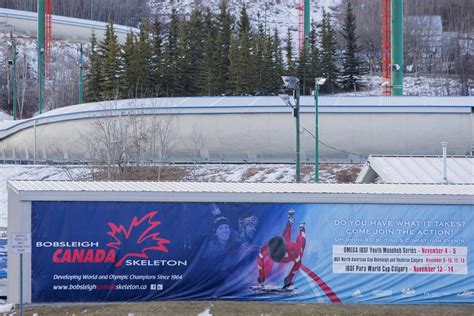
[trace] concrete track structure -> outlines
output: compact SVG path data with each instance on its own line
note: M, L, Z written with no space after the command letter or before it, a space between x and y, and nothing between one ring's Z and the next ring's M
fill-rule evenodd
M130 162L164 161L177 162L295 162L295 124L290 108L278 97L183 97L110 101L77 105L57 109L27 120L0 122L0 161L30 161L87 162L97 160L99 156L110 161L125 159ZM324 97L320 98L320 161L343 162L362 161L370 154L395 155L435 155L441 153L441 141L448 141L448 155L465 155L471 153L474 136L473 97ZM302 130L302 162L314 163L314 137L309 133L314 133L314 97L301 97Z
M89 43L92 31L96 33L97 41L102 41L105 35L107 23L82 19L53 15L52 20L53 38L56 39L77 41ZM12 31L27 34L33 37L37 37L38 24L37 22L38 14L34 12L15 10L0 8L0 31L8 32ZM118 41L123 44L126 39L127 32L139 33L138 29L121 25L114 25L114 29L117 36Z

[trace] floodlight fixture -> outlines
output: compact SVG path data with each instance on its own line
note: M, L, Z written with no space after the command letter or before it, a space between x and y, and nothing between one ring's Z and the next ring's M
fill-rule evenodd
M319 77L321 78L315 78L316 85L320 86L324 85L325 81L326 83L327 78Z
M295 77L289 76L281 76L282 79L286 88L290 89L295 90L299 89L299 79Z

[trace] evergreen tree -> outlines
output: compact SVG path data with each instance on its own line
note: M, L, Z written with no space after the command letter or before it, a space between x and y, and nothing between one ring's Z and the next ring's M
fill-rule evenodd
M272 50L272 65L270 75L271 73L271 89L272 93L277 94L281 86L281 77L284 73L283 59L283 55L281 46L281 42L278 31L275 27L273 36L271 40Z
M362 64L357 55L361 49L357 43L359 36L356 36L356 18L354 14L351 1L348 1L346 11L344 22L342 29L342 33L345 43L345 49L343 55L342 73L340 82L345 89L358 89L361 85L361 64Z
M152 67L153 65L153 48L152 43L150 40L150 32L151 26L147 20L143 20L140 26L140 31L138 36L138 40L136 44L136 52L137 58L136 67L138 72L137 77L136 88L137 86L136 95L138 97L148 97L152 95L153 83L152 79L153 77Z
M128 32L126 37L126 41L123 47L124 76L124 79L126 83L127 98L132 98L136 97L135 93L137 89L138 73L137 63L139 57L136 52L136 42L135 37L132 32Z
M122 57L120 53L120 46L117 39L112 22L109 22L107 26L104 40L100 45L101 53L103 57L101 77L100 87L101 91L101 100L109 100L127 97L124 80L124 71L122 61Z
M256 72L256 81L255 94L260 95L265 95L270 93L271 87L271 64L272 60L271 49L271 42L269 38L264 29L264 25L260 24L258 29L258 33L255 39L255 46L254 51L256 64L255 68Z
M179 28L177 47L176 74L176 85L174 88L174 95L179 96L192 95L192 90L191 67L191 60L189 43L187 33L187 29L186 22L184 19L180 21Z
M298 62L297 67L297 76L300 81L300 93L303 95L309 94L311 87L311 74L309 70L310 66L309 60L310 60L309 52L309 48L305 45L299 54Z
M173 9L171 15L171 19L167 31L167 39L163 53L162 82L163 95L168 96L175 96L175 89L178 83L177 82L176 74L177 70L177 43L179 20L175 9Z
M310 54L308 63L309 63L309 86L314 89L315 83L315 77L321 77L321 73L319 59L319 51L317 43L317 34L316 25L314 22L311 27L311 30L309 38L309 54Z
M220 12L217 18L219 28L218 32L216 46L216 59L218 62L217 68L218 74L218 79L217 94L224 94L226 91L226 83L228 79L228 71L230 62L229 59L229 53L232 30L233 18L229 12L227 0L222 0L219 6Z
M202 14L200 10L196 8L193 11L187 27L189 31L188 48L188 59L190 63L188 66L188 70L190 79L189 85L187 93L190 95L196 95L199 90L199 76L201 68L202 68L201 63L203 62L204 40L204 35L203 18Z
M328 80L326 82L321 88L321 91L330 92L334 92L337 86L338 69L336 63L336 41L334 28L331 19L331 15L324 10L323 11L323 17L321 27L321 48L320 55L321 75Z
M180 20L177 13L176 9L173 8L170 17L170 22L168 28L168 45L171 51L175 51L175 50L177 46L177 42L179 27Z
M240 22L239 20L238 25L239 37L241 37L245 33L249 34L250 32L250 20L247 12L245 3L244 3L241 10L240 15Z
M290 28L288 28L287 33L287 38L285 50L286 52L286 57L287 65L286 70L286 75L290 76L294 76L295 74L295 63L293 55L293 41L291 33Z
M231 42L229 54L229 62L230 60L228 80L226 87L227 87L227 94L234 95L244 95L244 80L242 72L242 64L241 47L239 47L239 41L236 35L231 37Z
M98 47L96 36L94 31L92 31L91 38L91 49L89 55L89 67L88 71L86 75L86 91L85 98L87 102L96 102L101 100L100 91L100 85L102 76L101 73L101 56Z
M217 75L216 70L217 66L214 61L215 59L215 52L216 48L215 37L215 30L216 28L213 19L213 15L208 7L204 19L204 28L203 30L204 38L202 60L200 66L198 82L198 95L214 95L216 90L214 87Z
M157 17L153 24L151 33L152 37L152 49L151 70L152 76L151 83L153 87L153 96L157 97L161 95L162 92L161 87L161 79L163 66L162 62L163 54L163 33L162 25L159 19Z

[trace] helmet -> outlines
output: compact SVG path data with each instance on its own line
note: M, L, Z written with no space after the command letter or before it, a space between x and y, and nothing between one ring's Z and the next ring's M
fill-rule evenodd
M269 241L268 246L270 254L270 258L271 257L273 261L279 262L285 255L287 251L286 250L285 242L282 237L274 237Z

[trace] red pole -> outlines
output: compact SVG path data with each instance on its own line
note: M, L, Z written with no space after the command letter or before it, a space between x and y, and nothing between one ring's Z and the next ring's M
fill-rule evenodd
M300 5L295 8L298 10L299 10L299 15L298 34L298 47L300 54L303 48L304 36L304 9L305 11L304 4L304 0L300 0Z
M388 85L385 84L382 89L383 89L383 96L391 96L391 33L391 0L382 0L382 79L383 83L388 82Z
M52 38L52 0L46 0L45 5L45 73L47 77L49 77L50 71L51 54Z

